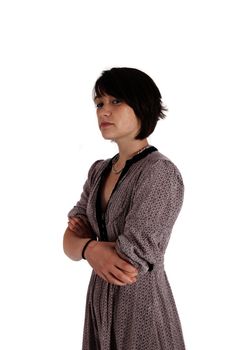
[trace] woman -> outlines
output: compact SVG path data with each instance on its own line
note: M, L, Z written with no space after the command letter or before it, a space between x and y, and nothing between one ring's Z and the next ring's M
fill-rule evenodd
M180 322L171 290L163 266L164 255L172 229L182 206L184 189L181 175L177 167L154 147L148 144L147 138L153 131L159 119L165 117L160 92L152 79L145 73L133 68L113 68L103 72L96 82L94 89L94 99L97 110L98 125L104 139L113 140L117 145L120 152L111 159L96 161L91 167L80 200L68 214L69 222L64 237L64 250L68 257L74 260L86 259L93 269L87 296L83 343L83 350L185 350Z

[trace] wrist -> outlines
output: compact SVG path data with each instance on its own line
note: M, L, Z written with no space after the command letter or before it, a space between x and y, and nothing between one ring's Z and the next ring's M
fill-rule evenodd
M98 242L96 239L90 239L89 242L86 247L83 255L84 259L86 259L88 261L91 256L92 256L93 250L96 246Z
M86 260L86 257L87 249L88 251L90 247L88 246L94 245L94 247L97 242L96 239L92 238L89 238L85 243L82 249L82 250L81 254L82 258Z

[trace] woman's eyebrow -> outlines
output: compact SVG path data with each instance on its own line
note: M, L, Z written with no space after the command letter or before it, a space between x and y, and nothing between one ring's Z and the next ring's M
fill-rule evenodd
M94 99L95 102L96 100L102 98L99 96L95 96Z

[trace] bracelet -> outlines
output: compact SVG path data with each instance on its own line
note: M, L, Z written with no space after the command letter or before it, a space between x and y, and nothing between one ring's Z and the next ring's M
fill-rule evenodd
M82 250L82 255L81 253L82 258L86 260L85 255L84 257L85 250L86 250L88 246L91 241L95 241L95 239L92 239L92 238L88 240L84 246Z

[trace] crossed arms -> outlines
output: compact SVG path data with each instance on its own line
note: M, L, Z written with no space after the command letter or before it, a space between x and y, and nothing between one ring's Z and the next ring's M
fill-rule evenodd
M120 286L131 284L136 282L138 273L137 269L118 255L115 249L115 242L103 242L94 240L89 243L85 251L85 258L98 276L105 280L106 282ZM63 243L63 248L66 255L73 260L77 261L81 259L83 248L89 239L95 237L87 220L74 217L69 217L68 226L64 234Z

